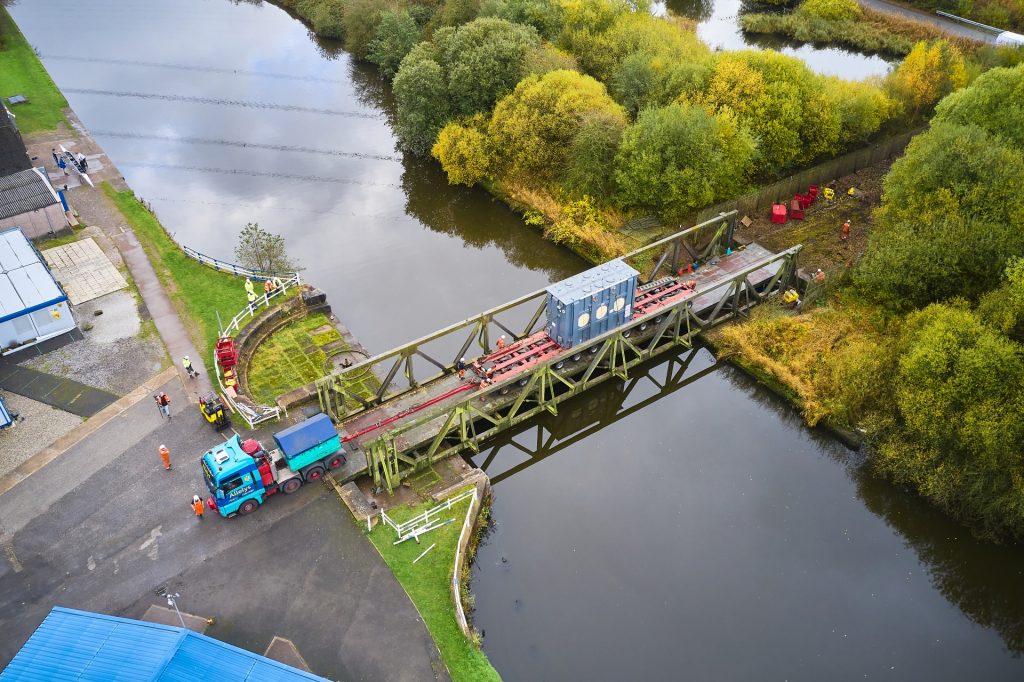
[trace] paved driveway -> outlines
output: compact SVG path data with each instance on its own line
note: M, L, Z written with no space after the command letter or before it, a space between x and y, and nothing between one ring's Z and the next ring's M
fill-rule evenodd
M154 592L164 586L181 593L180 609L217 620L206 634L262 654L274 635L292 639L315 673L337 680L414 680L447 679L434 645L407 596L331 490L314 484L291 496L274 499L251 516L226 520L210 513L201 521L194 519L188 503L194 491L203 494L198 455L221 439L203 422L175 379L166 387L176 411L172 421L163 421L147 398L0 497L0 633L0 667L5 666L54 604L140 618L150 604L165 604ZM165 472L156 453L161 442L171 450L173 470Z

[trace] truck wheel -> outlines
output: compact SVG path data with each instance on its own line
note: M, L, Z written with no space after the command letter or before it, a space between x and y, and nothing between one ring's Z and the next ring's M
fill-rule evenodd
M323 467L319 466L314 466L305 471L304 475L305 481L309 482L318 480L322 478L325 472Z
M242 503L238 509L238 513L242 515L246 515L256 510L259 506L258 502L254 499L250 499Z
M328 470L335 470L343 466L346 462L345 456L339 453L337 453L326 460L326 466Z
M302 481L298 477L294 477L285 481L281 486L281 491L286 494L290 494L293 493L301 487Z

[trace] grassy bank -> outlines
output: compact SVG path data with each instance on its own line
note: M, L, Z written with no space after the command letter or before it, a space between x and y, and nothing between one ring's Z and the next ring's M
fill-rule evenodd
M770 13L754 13L741 15L739 22L744 32L781 35L803 42L818 44L841 45L863 51L898 57L906 56L917 42L944 39L954 44L965 54L969 54L981 47L980 43L963 38L949 36L930 24L906 19L864 8L861 18L831 20L798 12L780 14Z
M315 314L291 322L275 332L256 349L248 369L248 386L253 399L265 404L273 404L280 395L311 382L323 376L328 355L325 347L342 342L341 336L324 314Z
M63 111L68 104L5 8L0 7L0 96L5 100L14 95L24 95L29 102L10 107L16 118L16 123L22 134L56 129L59 123L68 123Z
M440 651L443 660L454 682L500 680L499 676L481 649L465 637L457 624L450 586L457 543L469 505L468 500L453 507L451 515L455 521L424 536L420 545L410 541L397 545L392 544L396 538L392 529L378 525L369 537L415 605ZM416 507L400 507L388 511L389 515L399 521L409 519L436 505L430 502ZM438 545L415 564L411 562L434 542Z
M130 190L119 192L108 183L103 183L103 190L116 206L133 229L163 285L187 327L197 347L203 349L204 357L211 352L218 333L217 312L226 323L247 303L242 279L207 267L185 255L152 213L141 204Z

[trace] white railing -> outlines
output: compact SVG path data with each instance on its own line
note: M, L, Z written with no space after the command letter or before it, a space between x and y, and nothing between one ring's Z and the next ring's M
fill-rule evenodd
M244 321L252 318L261 307L269 307L271 299L285 294L288 289L302 284L298 273L291 273L287 279L277 279L277 286L256 299L252 304L245 306L218 334L219 338L236 335L243 325ZM213 364L222 395L236 414L240 415L252 429L259 423L280 418L282 410L276 406L267 406L254 403L250 404L233 399L229 394L224 386L219 365L215 356Z
M469 499L470 503L457 543L451 582L452 593L459 627L467 637L472 636L462 604L460 571L463 540L473 527L472 514L477 497L477 486L475 485L469 490L448 498L443 502L413 518L401 523L396 522L382 510L380 516L382 523L394 529L399 538L395 544L413 538L418 539L420 534L440 527L444 522L438 523L437 517L462 501Z
M275 278L285 279L298 277L298 273L289 271L265 271L257 270L233 263L223 261L201 253L187 246L180 246L187 256L216 270L239 276L262 281Z

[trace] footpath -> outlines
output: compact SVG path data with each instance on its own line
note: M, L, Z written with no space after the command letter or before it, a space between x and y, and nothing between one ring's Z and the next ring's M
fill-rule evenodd
M130 273L184 384L190 401L197 402L199 393L212 389L209 374L203 363L204 354L197 350L136 236L121 214L99 187L90 187L80 184L78 177L72 174L67 176L51 162L50 150L60 144L73 152L85 154L89 162L90 176L97 185L107 180L119 189L127 189L123 176L106 154L83 126L72 110L68 109L65 113L76 130L33 135L27 145L30 157L35 157L44 162L55 186L69 185L69 202L84 223L99 226L117 247ZM181 359L187 355L201 374L197 379L188 379L181 365Z
M861 5L869 9L932 25L951 35L977 41L986 44L994 44L995 38L994 34L960 23L932 13L884 0L857 0Z

